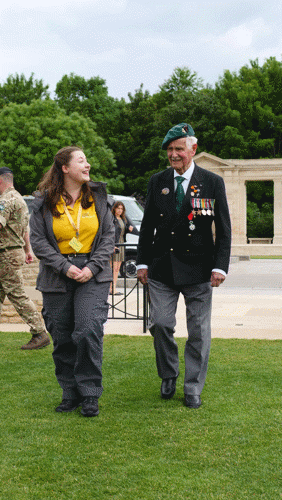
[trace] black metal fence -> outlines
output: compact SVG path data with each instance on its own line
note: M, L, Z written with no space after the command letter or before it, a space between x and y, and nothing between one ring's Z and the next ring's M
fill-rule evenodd
M136 265L132 261L132 249L137 247L133 244L126 243L124 244L115 245L118 247L124 247L125 253L125 261L121 267L122 273L118 279L118 289L121 294L117 295L112 294L109 299L110 307L108 316L110 319L125 320L143 320L143 333L146 333L148 328L149 314L149 294L147 285L144 286L137 280L136 273L132 272L133 270L132 266ZM130 249L131 260L130 264L131 268L129 275L126 271L126 251ZM112 266L113 264L113 256L112 258Z

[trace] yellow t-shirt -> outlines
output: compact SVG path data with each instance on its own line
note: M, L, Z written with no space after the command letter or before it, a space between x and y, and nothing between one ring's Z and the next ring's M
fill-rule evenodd
M62 197L57 205L58 210L62 215L58 218L53 216L53 231L55 236L61 253L64 254L77 253L69 244L71 239L76 236L76 232L64 211L64 205ZM78 239L82 246L78 253L89 253L91 250L93 242L99 227L99 223L94 202L88 209L82 209L79 234ZM81 196L75 203L73 208L66 206L76 226L77 224L77 220L78 212L81 200Z

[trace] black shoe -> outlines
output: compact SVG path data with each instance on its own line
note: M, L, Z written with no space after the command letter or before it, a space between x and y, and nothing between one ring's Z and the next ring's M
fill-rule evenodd
M170 399L174 396L176 389L176 382L177 378L175 377L171 378L167 378L162 380L161 389L161 397L164 399Z
M55 409L56 412L71 412L73 411L81 405L81 401L78 399L63 399L60 405L57 407Z
M200 407L202 403L201 400L200 396L193 395L189 395L185 394L185 406L186 406L190 408L194 408L196 409Z
M81 414L87 417L91 417L96 416L99 414L98 402L98 398L96 397L91 396L87 396L83 398L82 403L82 407Z

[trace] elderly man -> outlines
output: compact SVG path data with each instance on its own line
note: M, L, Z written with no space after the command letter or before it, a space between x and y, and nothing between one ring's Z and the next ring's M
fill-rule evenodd
M0 311L6 295L18 313L22 318L31 328L32 337L29 342L20 348L27 350L39 349L50 344L50 339L43 325L41 316L33 302L29 298L25 292L22 273L22 267L25 262L29 264L33 261L27 228L28 224L28 210L25 202L21 195L13 188L13 173L8 167L0 167Z
M177 302L181 292L184 297L186 307L188 338L185 348L184 403L187 407L198 408L201 404L201 394L206 378L211 340L211 315L212 287L218 287L225 279L229 267L231 240L230 218L223 179L219 176L201 168L194 163L193 158L197 149L197 140L190 124L182 123L170 128L162 144L162 149L166 149L171 168L153 175L149 181L144 216L140 231L137 260L137 275L142 284L149 283L151 331L154 341L158 374L162 380L161 389L161 398L172 399L176 389L176 382L179 372L178 348L173 336L175 331ZM215 238L212 229L212 221L215 226Z

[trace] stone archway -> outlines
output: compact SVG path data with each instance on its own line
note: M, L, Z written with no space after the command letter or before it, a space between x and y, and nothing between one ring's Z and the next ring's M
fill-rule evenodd
M232 226L232 255L282 255L282 159L270 159L244 160L230 159L226 160L204 152L194 156L196 164L219 175L224 178L230 211ZM274 233L273 244L269 245L259 244L248 244L246 234L246 181L265 181L274 181Z

